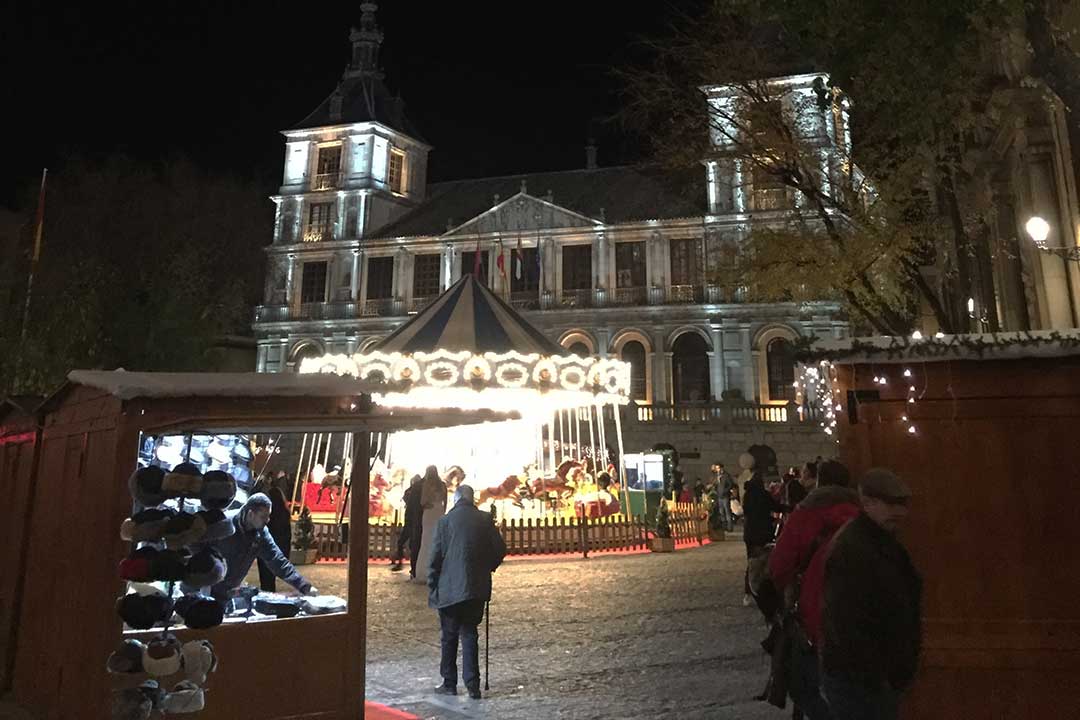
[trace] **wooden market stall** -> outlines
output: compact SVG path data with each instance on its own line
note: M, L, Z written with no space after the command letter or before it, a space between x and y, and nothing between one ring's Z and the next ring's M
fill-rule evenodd
M67 384L41 407L40 458L31 484L21 475L15 484L33 488L22 591L14 601L19 627L11 680L12 699L49 720L108 717L109 696L116 679L105 671L105 660L122 638L122 624L113 607L123 588L116 569L130 548L119 536L120 525L133 509L126 482L136 465L140 433L231 432L354 432L352 521L367 523L369 433L508 419L506 414L449 410L389 410L372 404L369 393L386 386L332 375L235 374L182 374L75 371ZM221 626L208 630L176 632L181 642L192 636L213 641L220 668L208 678L206 708L197 717L208 719L360 718L364 691L368 533L353 533L349 540L347 613Z
M857 478L874 465L894 469L915 493L902 538L924 578L923 654L916 684L905 703L905 718L1035 718L1075 716L1080 696L1080 445L1080 334L1037 333L1017 335L943 337L916 341L885 339L825 344L820 348L833 365L820 365L822 378L832 374L832 398L842 409L835 419L841 457Z

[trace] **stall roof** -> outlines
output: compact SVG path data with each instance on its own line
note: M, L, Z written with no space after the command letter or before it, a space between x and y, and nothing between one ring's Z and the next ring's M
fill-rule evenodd
M938 335L918 338L891 336L879 336L848 338L839 340L818 340L799 356L805 362L828 360L836 364L928 362L956 360L1005 360L1035 358L1080 357L1080 331L1072 330L1060 331L1052 330L974 334Z
M68 381L104 391L122 400L141 398L222 397L337 397L384 392L390 388L384 383L360 380L353 377L324 374L257 373L180 373L75 370L68 374Z

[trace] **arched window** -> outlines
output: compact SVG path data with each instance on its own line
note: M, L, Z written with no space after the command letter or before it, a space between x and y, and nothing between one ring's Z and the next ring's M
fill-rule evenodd
M635 400L643 400L647 399L646 374L646 351L640 342L635 340L624 343L621 350L621 359L631 365L630 397Z
M585 343L578 341L580 342L575 342L568 347L568 350L573 354L583 358L591 356L591 353L588 347Z
M673 396L676 403L704 403L710 401L709 359L708 354L709 348L702 336L694 332L686 332L678 336L672 347Z
M768 342L766 350L769 399L773 401L793 401L796 395L794 386L795 374L795 367L794 346L790 341L784 338L774 338Z

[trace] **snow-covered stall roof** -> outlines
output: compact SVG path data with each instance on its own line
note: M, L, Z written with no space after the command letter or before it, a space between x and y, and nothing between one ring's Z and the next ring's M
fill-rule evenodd
M804 361L828 360L836 364L874 363L879 364L919 361L976 360L1000 360L1080 356L1080 330L1051 330L978 334L939 335L924 337L877 336L815 341L802 355Z

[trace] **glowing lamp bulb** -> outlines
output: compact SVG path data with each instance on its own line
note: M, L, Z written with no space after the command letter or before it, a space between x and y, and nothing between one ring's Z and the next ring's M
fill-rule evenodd
M944 333L939 331L940 332L935 333L934 337L937 339L940 339L945 337Z
M1050 233L1050 225L1046 220L1038 216L1033 216L1025 223L1025 229L1035 243L1040 246L1044 245Z
M912 336L911 336L913 340L919 340L923 339L923 335L922 334L919 330L915 330L912 334Z
M908 433L914 435L916 432L916 428L913 426L909 426L908 429Z
M903 372L903 376L907 378L911 378L912 374L910 369L905 368Z

